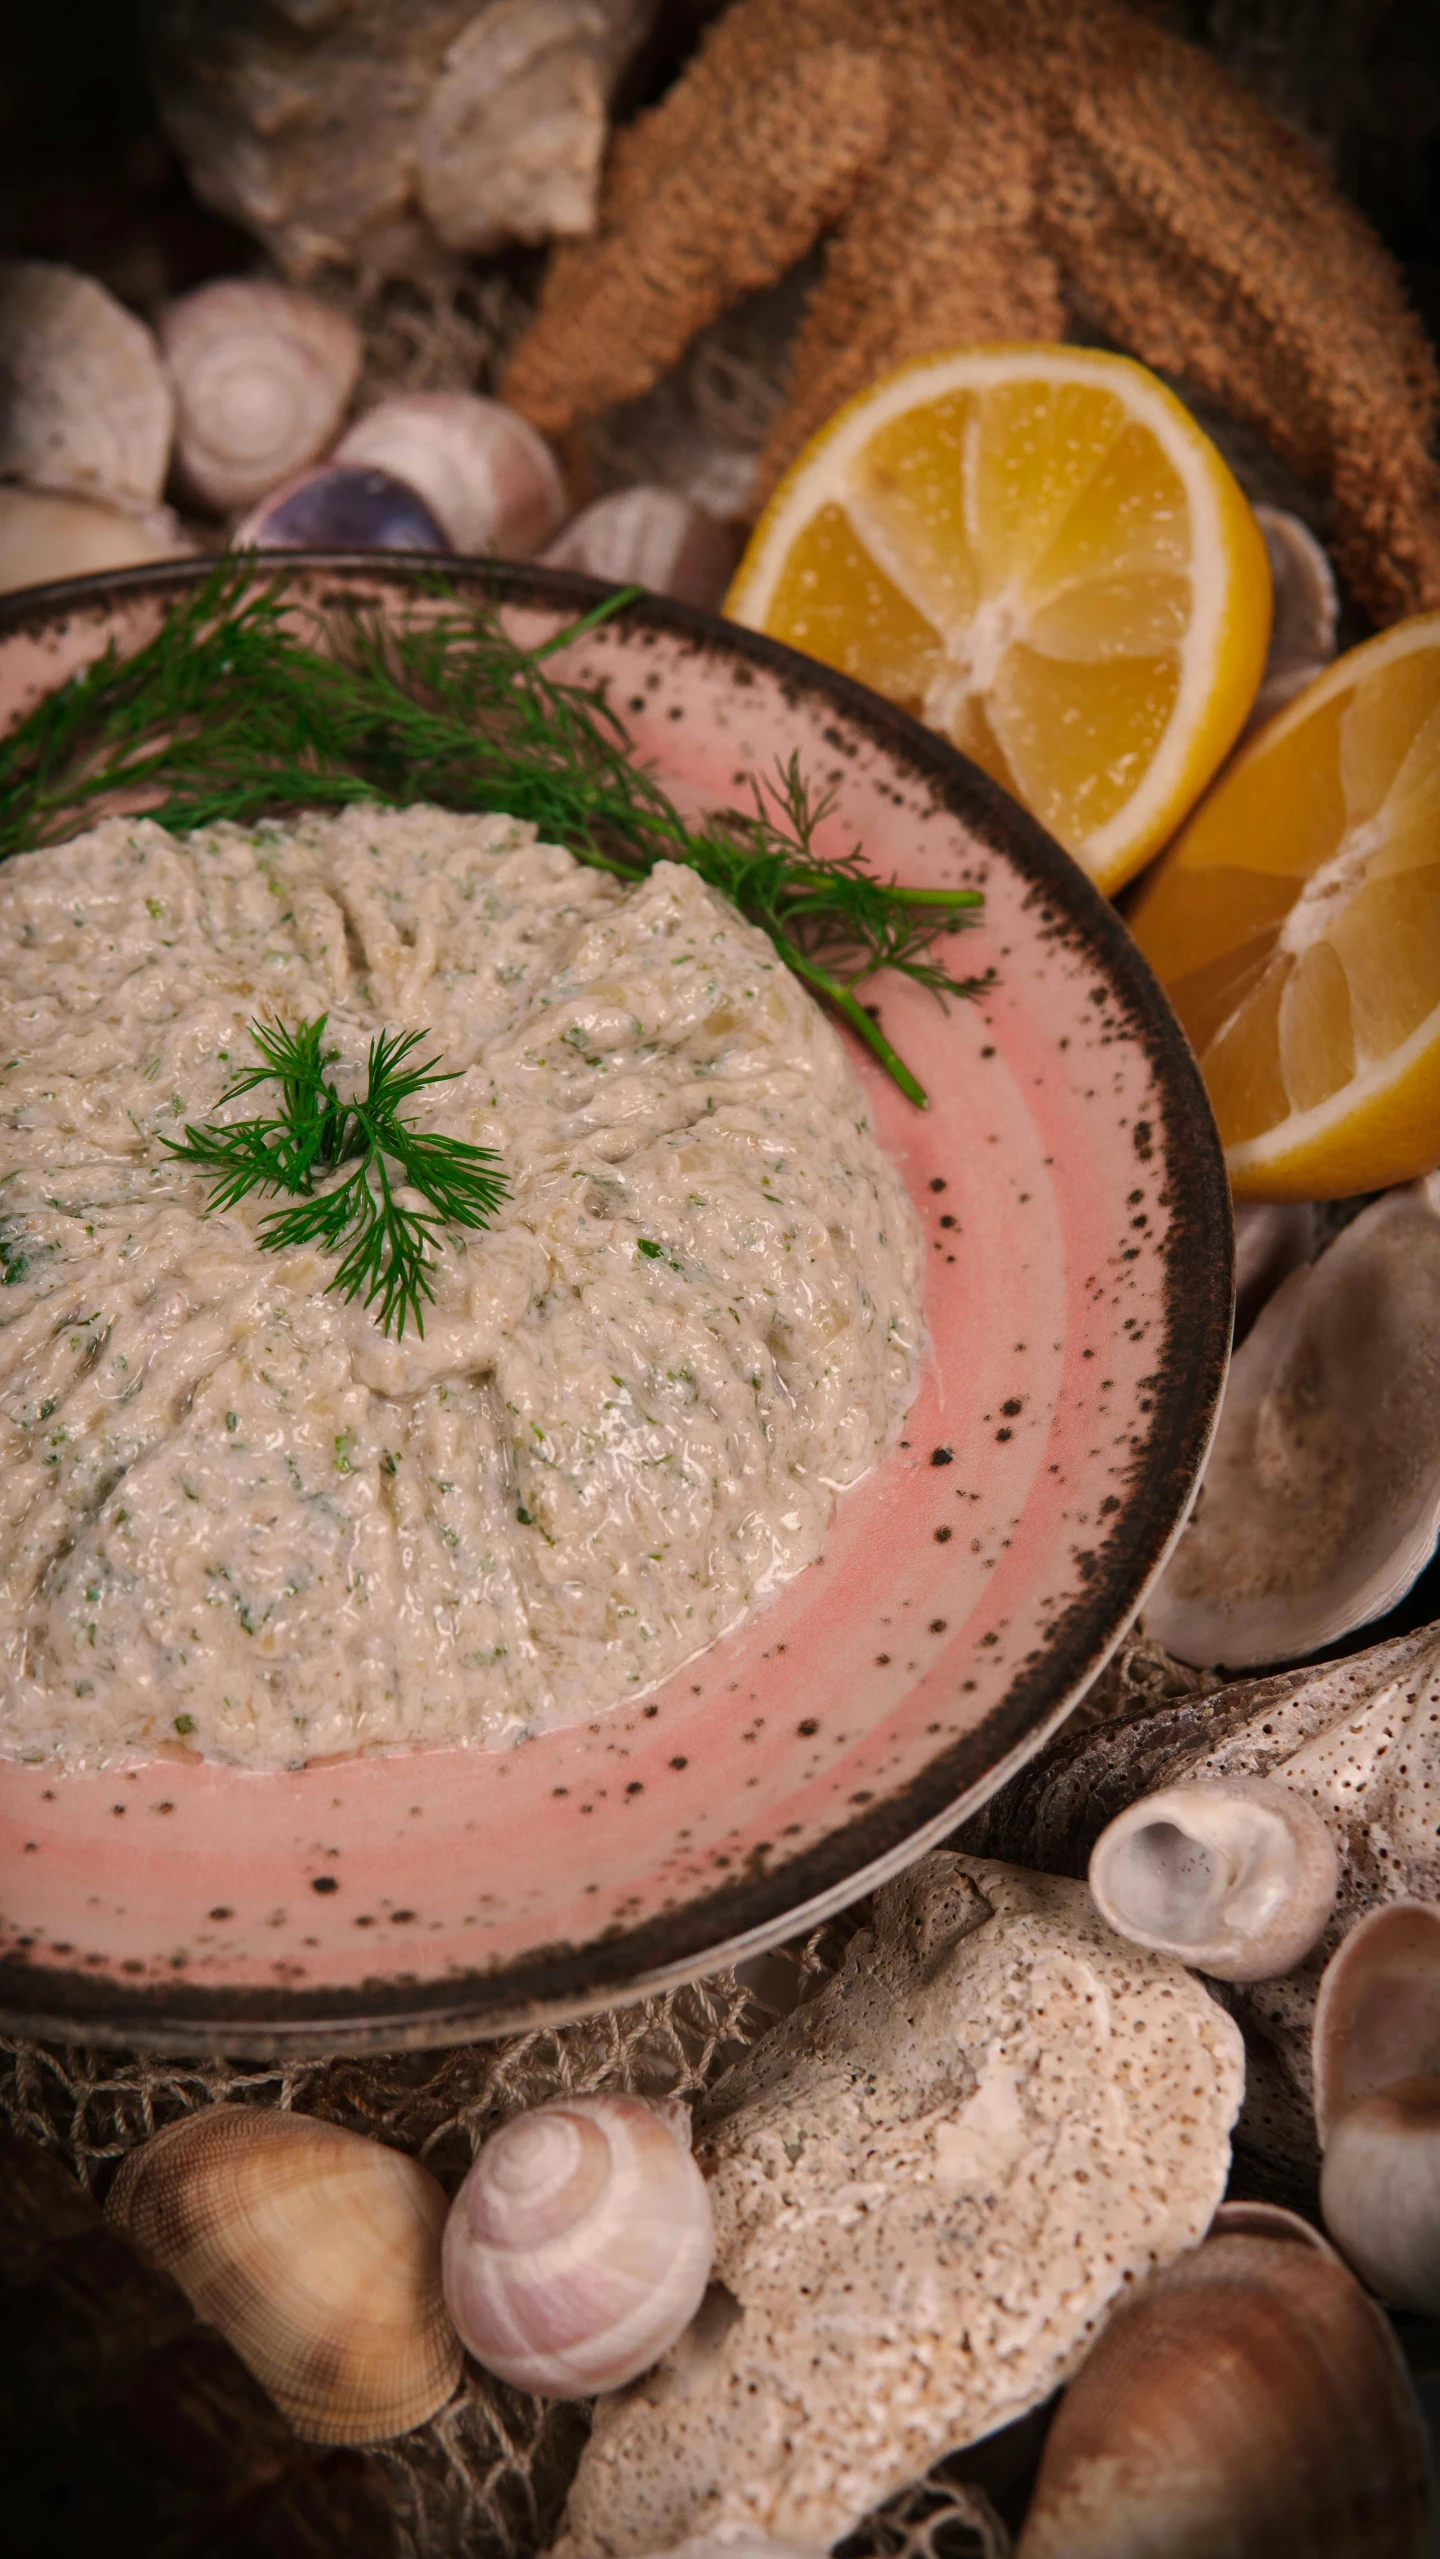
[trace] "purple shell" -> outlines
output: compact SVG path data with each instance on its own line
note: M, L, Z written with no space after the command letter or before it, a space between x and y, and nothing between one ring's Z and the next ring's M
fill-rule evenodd
M418 494L404 481L378 467L338 464L320 464L272 492L245 518L233 537L237 546L276 549L448 551L450 537Z

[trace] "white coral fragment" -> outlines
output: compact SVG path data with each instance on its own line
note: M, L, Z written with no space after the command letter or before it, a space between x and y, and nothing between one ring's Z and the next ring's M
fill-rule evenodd
M1182 1966L1115 1938L1080 1885L941 1852L884 1892L826 1991L773 2029L716 2090L698 2151L716 2215L715 2285L694 2326L649 2377L602 2403L567 2509L564 2559L622 2559L744 2527L803 2549L825 2550L878 2501L935 2460L1035 2406L1078 2367L1096 2326L1125 2284L1198 2242L1223 2191L1242 2080L1241 2042L1233 2023Z

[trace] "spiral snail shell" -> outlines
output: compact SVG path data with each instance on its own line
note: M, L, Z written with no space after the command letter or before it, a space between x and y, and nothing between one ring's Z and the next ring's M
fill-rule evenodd
M342 313L299 291L262 279L232 278L209 283L172 304L160 321L160 343L176 396L175 461L191 495L222 514L250 503L324 450L337 431L360 368L363 347L357 329Z
M614 2389L649 2368L691 2322L706 2289L714 2255L714 2230L708 2192L690 2153L686 2110L614 2095L567 2099L514 2117L483 2146L451 2208L443 2245L443 2291L456 2327L475 2358L502 2379L542 2395L569 2398Z
M461 2351L441 2298L439 2254L446 2199L432 2175L415 2160L338 2127L288 2112L221 2104L172 2123L126 2159L106 2201L107 2218L176 2280L196 2311L220 2331L303 2437L322 2444L379 2442L417 2426L448 2398L460 2373Z
M547 443L524 419L501 403L462 392L403 393L384 400L351 425L332 457L335 464L380 469L407 484L424 501L445 532L448 547L460 553L523 558L533 555L564 517L566 501L559 469Z
M1096 1905L1116 1933L1218 1978L1239 1982L1277 1978L1303 1959L1320 1935L1335 1900L1339 1870L1337 1852L1325 1824L1302 1796L1272 1778L1236 1777L1188 1781L1138 1799L1106 1826L1090 1855L1089 1882Z

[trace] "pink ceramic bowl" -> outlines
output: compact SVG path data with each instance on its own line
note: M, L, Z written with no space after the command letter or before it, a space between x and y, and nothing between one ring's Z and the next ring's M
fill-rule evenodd
M837 785L836 847L862 836L876 869L915 884L983 886L984 924L958 947L963 970L994 964L993 996L947 1009L901 980L877 982L886 1028L933 1096L922 1114L857 1054L882 1139L901 1163L926 1236L931 1357L902 1442L839 1506L825 1555L759 1616L642 1701L499 1755L440 1748L260 1775L175 1761L82 1777L0 1762L0 2013L24 2032L184 2050L279 2051L422 2045L574 2013L757 1949L857 1896L929 1848L1036 1748L1090 1681L1130 1620L1178 1530L1207 1447L1225 1371L1231 1316L1231 1231L1223 1164L1202 1084L1175 1019L1124 929L1081 871L1002 791L940 740L866 691L758 636L672 604L643 600L580 646L566 671L606 685L636 744L687 809L734 799L745 775L797 750L808 775ZM21 595L0 605L0 715L11 720L110 641L132 649L206 564L136 570ZM565 573L450 563L458 589L496 591L523 637L547 635L601 591ZM396 600L435 564L370 557L298 563L301 591Z

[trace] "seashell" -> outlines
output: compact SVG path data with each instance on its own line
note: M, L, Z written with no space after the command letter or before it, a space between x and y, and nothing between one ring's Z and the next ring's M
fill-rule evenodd
M1429 2550L1427 2460L1421 2417L1390 2325L1341 2263L1303 2223L1288 2231L1222 2226L1204 2242L1121 2301L1062 2401L1048 2436L1015 2559L1271 2559L1272 2552L1305 2553L1308 2559L1422 2559Z
M344 314L308 295L268 280L235 278L209 283L169 306L159 325L160 344L176 394L176 462L193 497L220 514L250 504L325 451L339 427L360 369L364 347L358 330Z
M544 554L545 565L579 570L612 583L641 585L652 592L710 609L719 606L741 547L733 532L692 501L669 488L645 484L617 491L583 508Z
M567 508L563 482L549 445L524 419L498 402L459 392L421 392L387 398L351 426L332 456L334 462L377 467L406 483L427 503L455 552L528 559L562 522Z
M1339 1877L1339 1859L1328 1828L1305 1800L1272 1779L1235 1777L1171 1786L1137 1800L1109 1824L1090 1853L1089 1884L1098 1909L1119 1935L1221 1979L1240 1982L1275 1978L1302 1960L1317 1941L1333 1908Z
M1440 2315L1440 2075L1422 2074L1402 2079L1351 2104L1332 2127L1321 2169L1320 2200L1325 2223L1341 2252L1363 2281L1389 2304L1433 2316Z
M1440 1174L1383 1195L1343 1230L1319 1258L1282 1281L1232 1360L1216 1436L1192 1514L1144 1609L1145 1630L1183 1660L1249 1666L1304 1658L1387 1611L1418 1577L1440 1534Z
M192 549L169 510L162 507L132 512L65 495L20 488L0 488L0 592L188 554Z
M446 2208L443 2190L417 2161L335 2126L292 2113L225 2105L208 2108L167 2127L126 2159L106 2202L107 2217L176 2281L196 2311L220 2331L305 2440L359 2444L385 2440L420 2424L448 2399L461 2370L461 2348L445 2311L440 2282L440 2243Z
M1292 1270L1312 1260L1321 1245L1319 1214L1313 1203L1236 1202L1233 1213L1235 1245L1235 1342L1244 1339L1264 1303Z
M482 2364L506 2381L544 2396L574 2397L617 2388L649 2368L693 2320L709 2280L716 2240L708 2191L689 2150L689 2117L683 2106L653 2107L636 2098L616 2095L569 2099L516 2116L484 2144L451 2207L442 2249L445 2298L464 2343Z
M0 264L0 477L18 478L30 486L141 507L153 506L160 497L169 457L173 411L172 393L150 331L97 282L62 265L24 260Z
M232 538L236 548L275 549L449 551L448 536L419 493L387 471L357 464L328 462L311 469L271 492L238 526Z
M1348 1931L1326 1965L1316 2002L1311 2039L1315 2118L1322 2149L1327 2145L1332 2127L1356 2101L1418 2074L1440 2073L1440 1907L1415 1898L1381 1904Z
M451 43L420 120L416 140L416 186L421 206L445 248L469 254L490 254L512 241L536 244L550 237L583 235L594 229L599 174L608 134L607 109L616 78L655 14L648 0L490 0Z
M1272 573L1273 612L1270 645L1258 692L1247 723L1246 735L1267 721L1327 666L1336 654L1339 597L1328 554L1317 538L1299 518L1283 510L1259 504L1254 511L1265 542Z

